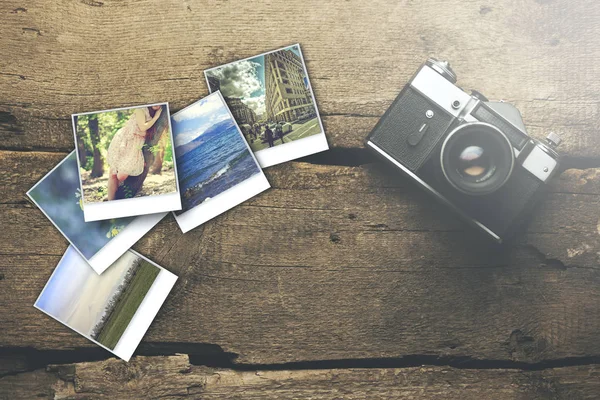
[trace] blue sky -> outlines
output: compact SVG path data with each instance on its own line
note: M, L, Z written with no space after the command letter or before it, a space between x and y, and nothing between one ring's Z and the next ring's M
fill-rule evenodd
M260 88L251 93L250 92L250 97L255 97L263 95L265 91L264 70L264 55L263 55L252 58L249 61L256 63L255 75L260 84ZM287 48L284 50L290 50L297 55L300 56L298 47L294 45Z
M83 258L70 246L65 253L64 257L56 268L56 270L36 304L36 305L52 315L60 315L62 310L64 310L68 304L74 302L78 296L79 290L88 279L96 274Z
M138 257L131 252L126 252L101 275L96 274L79 253L71 247L69 247L37 302L36 306L68 326L83 334L88 335L104 313L106 304L114 295L118 287L123 281L123 277Z
M212 94L202 99L177 113L172 116L172 124L175 146L180 146L193 140L204 133L206 130L217 123L230 118L230 114L221 97L217 94Z

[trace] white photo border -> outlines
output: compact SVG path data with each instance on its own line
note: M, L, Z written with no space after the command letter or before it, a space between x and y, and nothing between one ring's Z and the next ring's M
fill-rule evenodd
M151 214L173 211L181 209L181 202L174 146L170 110L168 102L148 104L116 108L103 110L72 114L71 119L73 130L75 143L77 143L77 129L75 123L74 117L78 116L123 110L138 109L138 108L156 106L166 106L167 115L173 152L172 155L176 186L176 192L142 197L107 201L108 202L85 203L84 193L81 176L81 166L79 158L79 151L76 146L78 170L84 215L84 219L86 222Z
M329 146L316 101L313 88L310 79L300 44L296 43L290 45L242 59L234 61L204 70L205 80L206 80L209 92L211 92L211 88L208 79L207 72L219 69L229 65L248 60L287 49L291 47L297 46L306 76L321 131L320 133L269 148L260 150L254 153L261 167L265 168L306 156L328 150Z
M183 233L185 233L203 224L213 218L227 211L271 187L255 156L243 135L220 91L216 91L201 99L200 99L174 114L172 117L183 111L212 96L218 96L236 127L237 131L260 172L213 197L179 215L173 212L173 215Z
M51 170L40 179L33 187L28 190L26 194L30 199L44 215L65 238L76 251L87 261L97 274L101 274L121 256L168 214L166 213L152 214L135 217L117 236L113 238L88 259L83 254L72 241L46 212L42 206L32 197L30 193L47 178L70 157L77 151L73 150Z
M69 250L72 246L70 245L61 258L33 305L37 309L71 330L122 359L128 362L135 351L141 340L172 289L178 277L146 257L133 250L127 250L135 255L147 261L160 269L160 271L145 296L116 345L114 350L112 350L83 333L60 320L36 305ZM143 332L127 332L134 321L137 330L143 330ZM145 302L152 290L152 298L149 302ZM160 288L153 291L154 287L160 285ZM74 248L72 249L80 256L81 256ZM146 309L141 313L142 307Z
M132 221L120 232L94 255L90 259L86 259L90 265L98 274L102 273L137 242L166 216L169 212L162 212L164 213L150 214L138 216Z

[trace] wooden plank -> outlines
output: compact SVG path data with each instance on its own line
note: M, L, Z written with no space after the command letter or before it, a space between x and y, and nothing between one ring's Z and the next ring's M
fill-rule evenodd
M424 354L531 362L598 355L597 333L600 329L600 286L598 213L600 197L599 170L571 170L558 180L524 232L514 244L498 250L485 244L413 185L378 165L346 167L291 163L267 170L272 189L183 236L170 216L134 247L181 277L144 340L148 343L182 345L209 342L238 355L241 363L277 363L308 360L391 357ZM0 342L5 346L44 349L69 349L95 346L31 307L67 244L38 210L19 200L24 192L63 156L45 153L0 152L1 163L14 168L0 168L0 186L7 199L0 207L0 225L10 227L0 231L0 326ZM20 179L11 179L17 171L25 171Z
M203 69L296 42L301 43L331 147L357 147L426 56L444 57L452 62L462 87L478 89L490 98L511 101L520 108L531 134L541 139L550 129L564 135L564 154L599 157L600 149L598 130L600 95L599 66L600 48L600 3L592 0L573 2L568 0L538 1L503 0L487 6L477 1L452 0L443 2L436 0L413 2L373 1L331 2L293 0L279 4L251 1L241 5L234 2L215 3L197 0L135 1L76 1L8 0L1 3L0 50L8 56L0 63L0 87L3 94L0 106L0 140L3 149L73 149L70 113L159 101L170 101L174 111L207 94ZM285 21L285 30L270 21ZM156 54L161 62L148 61Z
M94 398L111 398L145 399L149 398L256 399L268 398L287 399L309 398L314 399L380 399L399 398L480 400L485 399L596 399L600 388L600 366L596 365L558 368L539 371L524 371L500 369L480 370L433 367L366 369L239 371L216 369L191 365L186 354L164 357L134 357L128 364L113 358L102 361L50 366L45 370L38 370L0 378L0 399L56 398L67 399Z

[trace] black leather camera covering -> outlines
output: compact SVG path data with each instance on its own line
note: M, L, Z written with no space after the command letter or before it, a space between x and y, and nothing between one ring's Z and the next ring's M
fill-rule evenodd
M463 215L478 221L500 237L507 235L523 220L524 213L528 212L537 203L541 182L520 165L516 164L510 178L500 189L488 195L470 196L457 191L447 181L443 175L440 163L440 154L442 141L460 122L449 113L438 107L415 89L408 84L390 106L371 133L368 139L401 164L413 172L461 211ZM515 147L522 148L529 137L514 127L482 103L473 113L480 120L494 125L503 131ZM427 110L433 111L433 117L427 118ZM426 130L419 132L423 124L427 124Z
M399 162L414 172L420 168L436 145L448 130L453 120L452 116L432 103L410 86L406 86L394 101L380 120L370 135L369 140L375 144ZM414 140L414 135L418 134L423 125L427 123L426 130L418 140ZM433 112L433 118L425 117L428 110Z

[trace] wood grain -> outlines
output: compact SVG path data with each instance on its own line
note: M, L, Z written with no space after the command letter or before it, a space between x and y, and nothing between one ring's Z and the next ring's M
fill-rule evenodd
M395 358L417 355L508 363L581 362L600 355L600 168L600 79L600 2L590 0L410 1L331 2L290 0L285 2L185 0L85 0L77 1L7 0L0 2L0 202L0 398L181 398L288 398L591 399L600 391L597 364L534 371L513 369L455 369L448 367L251 371L217 370L189 364L188 356L134 358L130 364L111 360L63 365L17 373L29 367L26 352L46 350L75 354L94 351L95 345L31 307L68 244L24 193L74 148L70 114L167 100L174 112L207 94L204 69L300 42L330 145L339 156L317 159L329 164L358 165L351 157L414 71L429 56L448 59L459 76L459 85L517 105L530 132L537 139L554 130L565 139L560 149L576 168L560 176L521 234L503 248L489 247L409 182L377 164L352 167L293 162L266 170L272 189L183 236L169 215L134 247L181 277L146 336L141 348L193 353L205 347L231 353L242 367L302 361Z
M348 167L290 163L267 172L272 189L183 236L169 216L134 248L180 276L179 282L144 339L150 343L211 343L240 356L236 362L257 364L327 359L393 357L421 354L532 362L598 354L597 333L600 329L600 285L598 215L600 188L596 170L569 170L553 185L547 198L515 243L498 249L480 240L408 182L375 165ZM0 152L3 166L0 179L7 196L0 215L3 225L11 223L11 229L0 232L2 288L0 292L1 344L42 349L70 349L94 345L31 307L65 248L66 242L40 212L19 201L21 194L63 156L49 153ZM15 180L16 171L27 171ZM29 327L27 336L22 334L23 326Z
M13 400L37 398L90 399L116 398L139 399L157 398L166 399L192 398L213 399L261 399L265 398L288 399L308 398L313 399L380 399L399 398L480 400L511 399L519 400L556 399L596 399L600 386L600 366L594 365L525 372L499 369L485 370L458 369L446 367L422 367L398 369L349 369L282 371L235 371L190 365L187 355L177 355L166 357L135 357L128 363L113 359L102 361L50 366L45 370L38 370L0 378L0 398Z
M77 1L8 0L1 3L0 50L8 55L0 64L0 85L3 95L0 105L0 142L5 149L72 149L73 139L69 118L72 113L169 100L173 112L207 94L203 71L208 68L296 42L301 44L330 143L334 147L361 147L364 138L415 70L429 55L450 59L464 89L479 89L491 99L512 101L521 111L531 134L541 139L550 129L564 135L564 154L599 157L600 81L596 78L600 71L600 3L593 1L550 0L540 1L507 0L490 3L458 0L344 2L290 1L283 3L260 2L162 1ZM150 61L159 53L163 62Z

